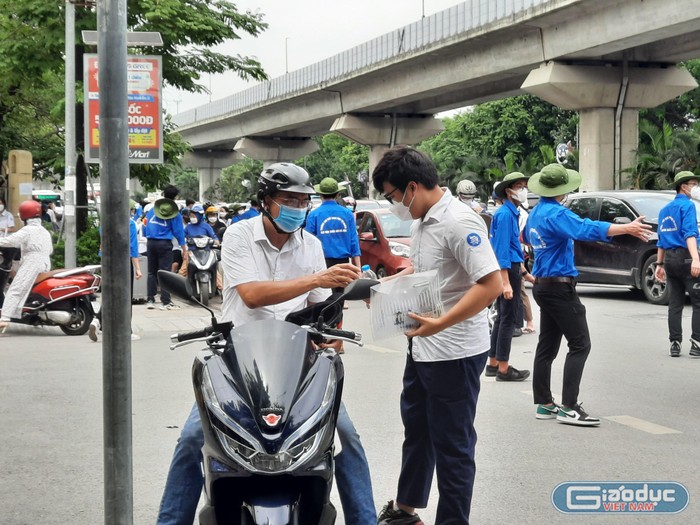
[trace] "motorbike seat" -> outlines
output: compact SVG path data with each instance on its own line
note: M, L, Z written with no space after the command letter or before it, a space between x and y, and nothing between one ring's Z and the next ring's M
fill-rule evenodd
M66 270L62 269L54 269L56 270L51 270L47 272L43 272L39 274L35 280L35 284L37 284L54 276L54 275L62 272Z

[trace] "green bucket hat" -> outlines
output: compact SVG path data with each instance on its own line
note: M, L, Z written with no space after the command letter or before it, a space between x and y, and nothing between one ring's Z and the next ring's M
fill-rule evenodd
M683 183L687 182L688 180L695 179L700 181L700 176L696 175L692 172L688 171L681 171L675 175L673 182L673 188L677 189Z
M340 188L337 181L330 177L328 177L323 179L320 183L314 186L314 190L319 194L324 195L332 195L336 194L340 192Z
M579 187L581 183L581 176L577 171L568 169L558 164L549 164L539 172L530 177L528 184L528 189L535 194L545 197L553 197L570 193Z
M504 179L494 186L494 192L499 199L506 199L506 189L510 187L514 183L521 180L528 180L529 177L520 172L512 172L504 177Z
M177 204L174 200L166 198L161 198L156 200L154 204L154 212L155 216L161 219L166 220L171 219L179 215L179 209Z

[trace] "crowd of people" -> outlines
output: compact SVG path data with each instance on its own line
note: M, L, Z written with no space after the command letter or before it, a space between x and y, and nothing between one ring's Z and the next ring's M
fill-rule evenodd
M337 458L335 475L346 525L422 525L416 509L426 508L434 474L438 482L437 524L468 524L475 473L475 417L482 374L503 383L529 379L530 370L518 370L510 364L511 342L517 329L536 332L523 282L532 283L532 293L541 315L532 373L534 417L576 426L598 426L601 421L584 410L579 399L580 386L591 343L585 307L577 296L573 241L608 241L612 236L631 235L648 241L651 227L642 218L619 224L582 219L561 203L582 184L579 172L550 163L531 177L519 172L508 173L492 192L498 208L491 214L476 201L476 185L470 180L459 181L454 194L439 185L437 169L429 157L411 147L396 146L385 153L372 174L372 185L390 204L393 215L412 220L411 266L387 280L419 272L438 270L444 313L436 318L408 314L417 324L407 332L406 357L399 408L405 431L395 497L376 512L368 464L360 437L342 403L337 424L342 450ZM328 297L360 276L360 250L353 216L336 180L327 177L313 188L308 172L293 163L274 163L259 176L258 193L245 213L238 214L188 200L180 211L176 186L163 187L163 197L144 207L131 203L133 279L140 278L138 236L146 239L148 287L147 308L153 308L159 295L162 310L178 310L166 290L157 290L156 272L188 264L187 236L209 236L221 249L222 320L238 326L256 319L279 319ZM681 317L685 292L690 294L693 310L690 356L700 356L700 264L697 217L690 199L700 200L700 177L688 171L675 176L676 198L660 212L656 277L671 288L668 316L670 356L680 357L682 346ZM192 524L204 482L200 466L204 436L196 404L185 421L172 458L157 521L159 525ZM0 325L2 331L22 305L25 286L49 266L50 236L41 225L41 207L29 200L19 208L25 227L18 231L0 199L0 246L22 249L22 265L5 298ZM553 399L550 374L564 337L568 347L563 366L562 400ZM534 250L534 267L527 271L523 244ZM528 212L528 191L540 196L538 205ZM495 303L496 318L490 330L486 310ZM322 195L322 205L310 212L312 194ZM335 340L323 344L343 352Z

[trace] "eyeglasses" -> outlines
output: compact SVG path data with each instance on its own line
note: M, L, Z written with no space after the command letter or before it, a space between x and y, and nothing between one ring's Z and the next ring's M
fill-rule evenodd
M279 205L284 205L293 208L300 209L304 209L309 207L311 203L310 199L299 199L291 197L279 197L272 201Z
M398 188L395 188L390 192L382 196L391 204L393 204L393 199L391 196L392 194L398 190Z

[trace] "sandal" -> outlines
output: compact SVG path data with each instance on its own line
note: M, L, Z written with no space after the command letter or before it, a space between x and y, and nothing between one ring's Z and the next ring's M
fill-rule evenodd
M526 327L522 329L522 333L525 334L531 334L536 332L537 331L533 328L529 328Z

